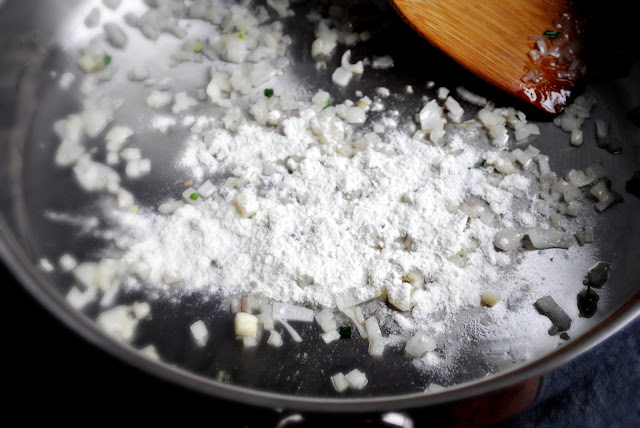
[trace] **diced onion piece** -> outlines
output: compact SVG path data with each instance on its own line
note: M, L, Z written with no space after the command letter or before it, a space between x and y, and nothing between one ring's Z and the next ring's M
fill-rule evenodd
M450 91L448 88L444 87L440 87L437 91L437 95L438 99L442 100L446 100L450 93Z
M255 45L255 40L244 33L241 38L239 33L232 33L230 34L226 34L221 37L222 47L221 58L226 61L238 64L244 63L250 51Z
M132 306L132 310L134 315L136 319L141 320L145 318L150 314L151 310L151 306L146 302L134 302Z
M199 196L207 198L211 196L212 196L216 189L212 182L210 180L206 180L205 182L198 187L197 192Z
M332 75L332 79L333 83L343 87L347 86L351 80L353 76L352 72L342 67L338 67Z
M365 123L366 119L366 114L365 110L360 107L355 106L348 108L347 113L346 111L345 119L348 123L353 124L361 124Z
M426 391L426 392L431 393L435 393L440 392L446 389L446 387L436 383L430 383L427 388Z
M552 172L549 163L549 158L547 155L537 154L534 159L538 162L538 164L541 177L542 176L551 172Z
M354 369L345 375L345 377L351 387L355 389L361 389L365 387L368 382L366 375L357 369Z
M445 134L444 127L446 121L443 117L443 112L441 107L437 104L436 100L431 100L425 104L425 105L418 114L418 121L421 128L433 143L437 143Z
M324 332L321 336L321 337L325 344L327 344L336 340L340 340L340 335L338 331L336 330L332 330L330 331Z
M484 306L492 307L499 302L500 298L494 293L490 291L486 291L481 294L481 304Z
M251 314L244 312L238 312L235 317L234 324L234 331L236 337L257 337L258 329L258 318Z
M94 288L88 288L82 291L78 288L74 286L69 291L66 296L67 301L74 309L81 310L89 304L95 301L97 294L97 290Z
M596 137L600 140L607 138L609 135L609 122L603 119L596 119L595 122L596 133Z
M478 113L477 118L485 127L493 144L498 147L505 147L508 141L508 136L506 126L506 118L500 114L493 111L488 108L483 108Z
M135 147L124 148L120 153L120 157L124 160L127 161L138 160L142 158L142 153L140 149Z
M341 67L351 73L356 74L362 74L364 70L364 66L362 61L358 61L353 64L350 63L351 57L351 50L346 50L341 58Z
M140 349L140 352L145 356L155 361L161 360L160 359L160 357L154 345L148 345L143 348Z
M311 49L311 56L314 58L331 54L337 45L336 39L334 39L327 37L321 37L316 39L312 42Z
M315 315L313 310L311 309L300 306L278 302L273 302L273 315L274 319L279 320L293 321L310 322L314 320Z
M119 189L120 177L118 173L108 166L94 161L90 159L89 155L85 155L79 160L73 168L74 176L83 189L89 192L94 192L106 190L114 194Z
M172 107L172 112L175 114L185 111L197 105L198 101L190 96L185 92L180 92L175 94L174 99L174 103Z
M163 214L169 214L173 212L178 208L184 204L181 201L177 200L170 200L168 201L163 203L158 206L158 211Z
M292 337L292 339L296 342L300 342L303 340L302 338L297 332L287 321L281 319L276 321L282 324Z
M270 345L277 348L281 347L283 344L283 339L280 333L275 330L271 330L267 342Z
M446 99L443 105L444 109L447 113L449 119L453 122L457 123L461 122L464 114L464 110L456 100L450 96L446 98Z
M58 263L63 272L69 272L73 270L77 265L77 261L72 255L68 254L63 254L60 258Z
M345 376L342 372L340 372L330 377L333 386L336 391L340 393L346 391L349 387L349 382Z
M116 193L116 198L117 204L119 209L127 210L134 205L134 196L128 191L120 187Z
M536 228L528 230L527 235L533 246L537 249L562 248L568 248L573 244L573 240L568 236L565 235L555 228L544 229L540 228Z
M578 217L580 214L582 210L582 205L579 201L575 200L571 200L568 205L567 208L567 215L574 217Z
M571 131L570 144L577 147L577 146L581 146L583 142L583 131L580 129L575 129Z
M146 98L146 103L150 108L155 109L160 109L165 107L172 103L173 97L169 92L163 91L155 90Z
M400 282L387 285L387 301L397 309L401 311L407 311L411 309L414 305L411 298L412 293L414 288L412 284L405 282Z
M327 332L337 330L337 325L333 311L326 308L321 311L315 315L315 319L318 324L324 332Z
M386 338L382 337L373 337L369 339L369 343L368 352L370 356L375 357L381 357L387 344Z
M533 135L539 135L540 131L537 125L532 123L526 123L521 121L517 121L516 123L514 136L517 141L521 141Z
M372 317L367 318L364 323L367 334L369 339L382 337L381 330L377 318L374 316L370 316Z
M521 164L522 167L526 169L527 168L531 165L533 160L533 156L529 153L519 148L517 148L512 151L511 150L511 154L517 162Z
M601 202L607 200L609 197L609 188L606 180L600 180L597 184L590 188L590 193L594 196Z
M133 338L139 321L133 317L130 308L127 306L121 305L114 307L99 314L96 319L96 325L109 335L119 340L126 342L130 342Z
M109 151L117 151L134 135L134 131L130 128L125 126L113 126L107 133L105 136L106 149Z
M115 286L111 286L111 287L105 290L104 291L102 297L100 301L100 306L104 307L108 307L113 306L114 303L117 296L119 292L119 287Z
M436 349L436 343L434 339L428 336L422 332L418 332L408 340L405 346L405 351L406 355L412 358L418 358L422 356L427 352L432 351Z
M476 94L470 91L463 87L457 87L456 90L457 94L465 101L471 104L482 107L488 103L487 99Z
M150 173L151 169L151 161L148 159L133 159L128 161L125 169L125 173L128 178L134 179L139 178Z
M392 57L388 55L383 56L375 57L374 57L371 63L371 67L374 69L382 69L384 70L392 68L394 65L394 61Z
M420 270L416 268L412 268L407 274L402 277L403 281L411 284L414 288L418 288L423 286L425 281L425 276Z
M249 348L256 347L258 344L257 338L253 337L240 337L237 339L240 339L242 343L245 348Z
M203 321L199 320L190 325L190 330L191 334L197 345L201 347L205 346L208 340L209 336L208 330L206 326Z
M78 114L71 114L65 119L58 121L54 124L54 130L61 142L56 151L55 158L56 165L63 166L68 166L72 165L76 162L84 155L85 151L84 145L85 127L82 117Z
M503 229L498 232L494 238L494 245L499 249L505 251L512 251L516 250L519 246L523 235L512 229Z
M505 175L512 174L516 172L515 160L509 152L501 152L498 157L494 161L490 163L497 171Z
M189 187L191 188L187 188L182 194L182 197L184 201L191 205L198 205L202 203L203 201L200 195L196 190L196 189Z
M319 90L312 98L311 100L314 105L323 108L329 103L330 103L331 98L329 93L325 91L321 90Z
M235 205L237 210L241 216L245 218L249 218L255 215L259 211L260 207L260 203L254 193L246 191L236 196L235 201Z
M572 169L567 172L565 179L570 182L573 186L577 187L581 187L585 186L589 184L593 181L594 177L589 177L584 171Z

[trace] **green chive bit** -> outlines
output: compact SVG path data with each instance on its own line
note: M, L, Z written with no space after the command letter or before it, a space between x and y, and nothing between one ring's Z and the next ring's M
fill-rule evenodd
M264 91L264 95L268 98L272 97L274 94L274 90L270 88L266 88Z
M109 55L104 55L103 60L103 62L105 66L110 64L112 60L112 57Z
M202 51L203 47L202 42L198 40L198 41L195 42L193 46L193 50L195 53L199 53Z
M243 33L239 33L238 38L240 39L244 39L244 35Z
M352 336L352 329L350 326L346 325L338 327L338 331L339 333L341 338L351 338Z
M199 197L198 193L194 192L190 194L189 199L194 200L192 201L197 201Z
M327 108L331 106L331 101L332 101L330 97L325 104L326 105L322 108Z
M555 30L547 30L543 32L543 36L546 38L551 39L555 39L559 37L560 37L561 33L559 31Z

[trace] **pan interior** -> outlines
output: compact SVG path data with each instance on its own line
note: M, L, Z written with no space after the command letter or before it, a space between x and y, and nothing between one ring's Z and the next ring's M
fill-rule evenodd
M638 271L638 225L639 199L625 190L628 181L639 166L640 133L629 112L640 105L640 70L634 58L609 58L611 67L604 67L584 89L596 94L598 102L585 126L585 140L581 148L569 146L567 133L555 126L551 118L513 101L481 81L431 47L402 22L386 2L338 2L331 11L349 11L356 31L371 31L371 39L351 47L353 59L392 55L395 65L385 70L368 68L352 87L340 88L330 81L346 46L327 60L324 68L309 53L317 28L309 13L332 13L324 2L293 3L294 16L282 18L283 31L293 37L287 55L291 63L284 77L309 94L324 88L335 104L354 97L355 88L374 97L381 86L391 92L385 103L409 123L424 104L423 96L435 99L437 87L455 88L461 85L502 105L514 105L526 112L528 120L537 124L542 133L530 142L550 156L554 170L565 171L598 162L609 172L612 188L619 190L625 201L597 215L596 242L598 258L613 264L612 276L601 291L598 312L591 318L578 317L569 333L574 341L601 324L639 292ZM139 13L147 7L143 2L123 2L117 12L109 12L100 2L76 1L59 2L28 0L0 5L0 95L0 135L3 165L2 233L14 243L11 250L30 264L13 268L30 272L46 294L63 298L75 284L71 275L63 271L43 272L39 263L43 258L54 262L67 253L97 260L105 250L104 236L85 232L86 222L99 215L100 196L81 191L69 170L57 167L52 162L59 143L52 130L55 122L81 108L83 75L77 68L78 51L99 31L86 28L82 22L96 4L104 15L122 24L125 13ZM195 293L175 299L152 300L152 316L139 324L131 346L139 350L153 344L162 361L210 383L215 393L222 382L249 390L306 398L378 398L424 392L431 383L450 386L491 378L496 372L495 359L486 358L491 345L474 339L487 307L478 306L463 312L447 338L456 355L440 354L456 361L445 370L426 370L400 352L386 352L383 359L368 356L369 341L358 338L328 346L315 339L299 342L285 340L281 349L265 345L246 350L232 335L233 314L226 308L229 300ZM120 75L99 85L99 91L125 99L115 118L137 125L136 141L142 152L151 157L154 165L168 165L184 149L190 130L181 128L166 134L148 131L149 114L143 102L150 88L123 78L128 63L146 62L156 74L170 78L174 88L188 90L207 81L211 61L168 67L164 53L177 50L184 41L164 35L154 44L123 24L129 36L129 47L113 55L113 64ZM139 205L153 207L189 178L182 169L155 168L150 175L130 185ZM369 382L366 388L338 394L328 378L338 372L346 373L355 367L366 374ZM622 153L615 155L596 146L595 119L607 119L612 131L623 143ZM197 320L206 320L210 336L207 347L196 346L188 329ZM547 263L540 275L546 283L576 281ZM142 289L117 295L114 305L150 300ZM301 337L319 338L318 326L311 323L295 325ZM84 309L81 316L93 321L105 308L95 304ZM205 34L210 28L190 20L188 34ZM78 76L69 89L60 88L60 79L67 72ZM567 342L560 341L537 354L541 357L560 350ZM562 257L562 250L544 250L540 258ZM61 305L57 310L74 311ZM94 335L104 334L94 327Z

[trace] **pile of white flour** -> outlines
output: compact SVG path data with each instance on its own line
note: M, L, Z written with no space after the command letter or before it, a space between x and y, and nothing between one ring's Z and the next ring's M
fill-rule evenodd
M198 143L189 148L208 168L207 177L233 172L244 184L240 187L227 187L221 179L219 194L195 206L186 204L168 216L154 215L148 228L122 258L129 263L143 261L151 267L150 283L164 288L164 276L180 277L180 283L167 286L184 290L205 290L227 295L249 293L280 301L335 307L337 296L349 291L363 301L386 292L414 307L414 314L430 313L438 309L450 311L479 300L478 284L491 288L498 278L500 266L510 263L510 256L495 250L492 240L500 222L491 227L479 219L468 220L458 207L470 194L495 203L491 206L502 215L502 223L511 221L510 202L513 196L500 181L490 184L487 174L473 166L487 154L457 137L445 148L416 141L401 132L390 132L378 143L347 158L320 144L310 128L317 116L310 109L284 122L283 131L249 124L241 127L235 135L225 130L217 130L209 138L209 145ZM240 217L233 201L239 194L255 196L260 207L254 217ZM402 279L413 270L418 270L425 280L411 298L409 284Z

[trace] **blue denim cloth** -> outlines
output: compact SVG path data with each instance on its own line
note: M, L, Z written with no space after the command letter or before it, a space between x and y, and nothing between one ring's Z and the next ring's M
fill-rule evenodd
M518 416L499 425L500 428L531 427L539 428L572 427L614 428L640 427L640 319L636 319L621 331L581 356L550 374L546 390L537 404Z

